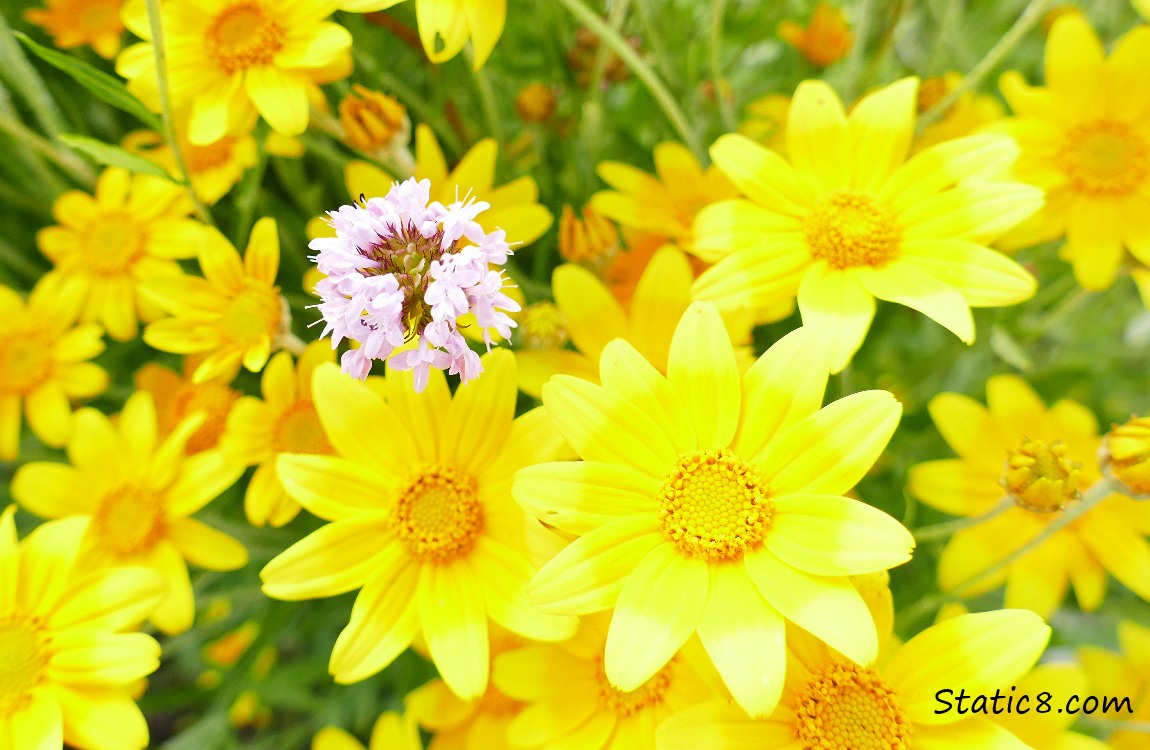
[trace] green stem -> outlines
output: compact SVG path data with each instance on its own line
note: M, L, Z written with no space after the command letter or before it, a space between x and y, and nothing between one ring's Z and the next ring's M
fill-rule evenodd
M1006 497L987 512L974 516L954 520L916 529L913 533L916 542L920 543L948 537L959 531L975 526L991 519L1003 513L1015 504L1012 498Z
M963 598L964 594L1039 547L1054 535L1081 517L1113 494L1122 494L1122 488L1107 478L1095 483L1078 502L1070 506L1051 519L1040 533L993 564L960 583L949 591L925 598L903 612L901 619L909 623L914 623L947 602Z
M1053 0L1032 0L1014 24L1007 32L986 54L964 78L959 85L918 118L918 131L940 118L961 96L981 83L984 78L1001 63L1004 58L1020 43L1022 39L1047 11Z
M664 84L653 70L618 33L613 30L594 12L579 0L559 0L563 5L584 25L597 35L604 44L611 48L657 101L664 113L683 141L699 158L703 158L703 150L698 136L691 128L686 117Z
M487 72L486 68L474 69L473 56L469 49L469 62L472 69L472 76L484 115L489 133L498 143L502 144L504 140L502 122L499 116L494 90Z
M854 41L848 53L846 63L846 78L844 98L847 102L853 101L860 87L867 42L870 31L870 24L875 11L874 6L874 0L863 0L858 8L857 21L854 30Z
M50 95L43 79L28 59L14 35L3 13L0 13L0 70L28 104L44 132L52 139L66 131L61 111Z
M6 115L0 115L0 131L9 135L22 145L53 162L67 173L71 174L77 181L89 187L95 182L95 174L89 165L70 151L60 149L52 143L28 128L22 123L14 118Z
M724 130L731 133L737 129L737 123L731 102L726 99L721 57L723 37L726 0L713 0L712 11L710 70L713 88L722 119Z
M157 70L158 91L161 104L164 137L180 170L183 182L200 220L215 227L212 216L193 188L190 177L191 173L187 166L181 147L175 132L175 126L170 96L161 12L159 0L145 0L152 37L153 52Z

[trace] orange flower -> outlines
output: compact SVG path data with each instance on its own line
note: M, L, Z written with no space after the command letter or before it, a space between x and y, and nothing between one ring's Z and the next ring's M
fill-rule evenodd
M821 67L827 67L845 56L852 44L853 38L841 9L832 6L821 1L815 9L808 27L804 28L792 21L783 21L779 27L779 35L794 47L812 64Z

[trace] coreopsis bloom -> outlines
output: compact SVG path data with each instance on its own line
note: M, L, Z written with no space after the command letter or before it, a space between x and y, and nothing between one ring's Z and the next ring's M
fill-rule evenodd
M1116 747L1089 736L1069 730L1079 717L1061 709L1042 712L1033 710L1033 703L1028 713L1002 712L989 718L1005 728L1027 747L1057 750L1121 750ZM1081 701L1091 696L1087 674L1081 666L1071 662L1052 662L1039 665L1018 680L1010 680L1010 691L1003 689L1003 693L1018 700L1018 696L1029 695L1031 701L1044 692L1050 693L1054 700L1065 700L1078 695Z
M289 329L288 307L275 286L279 263L279 242L275 219L263 218L256 222L243 258L223 235L214 229L206 229L198 254L199 265L204 277L187 276L148 279L141 288L144 294L172 317L150 324L144 332L144 339L151 347L167 352L204 355L192 376L193 383L199 384L237 369L241 363L250 371L257 372L264 366L272 350L279 347Z
M133 684L159 667L160 645L151 637L134 630L165 596L161 576L134 566L93 572L77 560L84 532L81 525L70 522L45 524L18 543L13 517L15 505L0 514L0 579L4 586L0 602L0 737L5 748L24 750L59 750L65 742L78 750L143 750L148 744L148 725L132 697Z
M191 517L237 480L243 468L217 451L208 451L185 458L184 449L189 436L199 425L199 416L188 418L161 442L157 438L157 419L150 393L136 392L128 399L115 424L93 408L77 410L75 428L66 448L71 465L39 461L20 466L12 480L12 495L21 506L44 519L64 519L57 523L77 524L82 530L82 561L93 570L129 565L151 568L164 577L168 590L165 598L149 617L162 632L173 635L189 628L194 618L194 599L186 562L213 570L233 570L247 563L247 552L240 542Z
M206 205L214 205L238 183L246 170L257 163L258 151L256 142L246 127L235 127L219 139L205 145L195 145L187 137L188 112L176 116L176 137L196 195ZM182 173L173 153L161 134L153 131L141 130L127 134L122 143L124 148L146 157L165 169L176 179L182 179Z
M78 309L72 294L62 298L42 282L33 288L26 303L15 290L0 285L0 403L0 460L14 461L19 453L22 410L32 431L40 440L53 447L63 447L72 429L72 400L90 398L105 390L109 381L107 373L99 366L89 361L103 351L102 329L94 324L74 325Z
M395 712L387 712L380 715L373 727L369 743L366 750L423 750L418 728L411 716L402 716ZM313 739L311 750L365 750L365 746L353 736L341 728L328 726L319 731Z
M605 676L620 691L634 691L657 674L695 631L737 702L754 715L768 714L779 700L785 666L784 623L794 622L861 664L874 659L879 644L869 609L846 576L883 570L908 561L914 540L895 519L861 502L842 497L870 468L895 429L902 409L887 392L855 393L820 410L827 377L825 361L801 328L778 342L741 377L722 320L713 305L698 302L687 309L673 336L665 377L625 340L608 343L598 360L603 386L565 375L554 376L543 388L543 404L559 430L584 461L528 466L517 474L512 494L529 513L577 539L541 568L530 587L531 600L545 613L584 614L614 608L604 656Z
M155 175L131 174L122 168L106 168L98 179L94 196L75 189L61 194L53 204L53 214L60 225L47 227L37 232L37 247L55 266L41 281L57 295L75 295L81 306L80 322L101 324L112 338L123 341L136 337L138 318L149 323L165 314L141 295L141 287L148 279L183 275L176 259L194 257L202 240L203 227L188 216L194 209L183 187Z
M1133 621L1126 620L1119 623L1117 630L1119 653L1095 646L1082 646L1077 649L1077 657L1086 671L1089 683L1089 695L1099 696L1126 697L1130 699L1127 705L1112 706L1110 710L1096 714L1098 718L1137 722L1150 722L1150 627ZM1107 744L1113 750L1143 750L1147 734L1139 731L1119 729L1107 737Z
M512 750L507 731L508 725L525 706L522 702L510 697L498 687L494 663L502 654L524 646L524 640L496 626L490 629L491 640L492 678L485 693L475 701L464 701L454 694L441 679L432 680L406 696L404 700L407 715L414 719L422 728L435 734L428 750Z
M604 271L614 260L621 248L620 236L617 228L589 205L583 208L581 218L577 216L569 205L565 205L560 218L558 244L560 254L566 261L583 265L597 272Z
M1126 486L1132 494L1143 495L1150 494L1150 417L1135 417L1122 425L1115 425L1106 436L1100 456L1103 471Z
M450 396L443 374L432 370L425 390L415 393L409 372L388 368L385 384L386 402L369 387L326 364L314 370L313 388L316 410L337 456L287 455L278 458L278 474L289 494L305 508L329 522L272 560L261 573L265 594L291 600L331 596L360 588L350 621L335 643L329 668L338 683L354 683L383 669L421 633L435 665L451 690L468 701L482 696L487 689L489 668L488 618L514 633L539 640L560 640L574 633L574 620L540 613L527 605L526 586L534 570L526 551L528 534L543 530L528 520L512 501L509 490L513 473L523 466L564 456L565 447L540 408L515 419L515 361L512 352L498 349L484 356L485 377Z
M420 38L426 55L433 63L442 63L456 56L470 39L472 47L474 69L478 70L487 60L503 31L506 15L506 0L491 2L476 2L472 0L416 0L416 15ZM365 13L390 8L403 0L337 0L336 5L340 10Z
M1072 264L1077 283L1089 290L1105 289L1112 284L1128 251L1143 264L1150 263L1150 245L1142 218L1150 214L1150 95L1150 68L1144 60L1150 53L1150 29L1142 25L1122 37L1106 60L1101 44L1086 19L1079 12L1061 16L1052 27L1046 46L1045 87L1030 87L1017 72L1006 73L1000 81L1001 91L1015 114L997 127L1016 138L1022 152L1011 176L1039 187L1048 193L1044 211L1002 240L1005 247L1022 247L1066 236L1061 255Z
M312 376L318 365L335 360L331 348L324 342L314 342L306 348L293 369L291 354L284 352L276 353L263 371L261 385L262 400L254 397L242 397L229 416L222 446L227 453L246 465L259 465L246 488L244 506L248 520L254 525L283 526L298 514L300 506L286 494L278 473L276 461L280 454L330 455L332 448L319 422L312 399Z
M696 644L677 654L654 676L633 690L623 692L610 684L604 672L602 655L608 632L606 615L583 618L578 633L564 643L528 645L496 657L492 679L501 691L523 703L521 710L506 728L506 743L492 747L522 750L568 747L584 750L626 750L653 747L656 727L669 715L721 695L706 659Z
M109 59L119 53L124 26L120 16L121 0L46 0L46 7L26 10L24 16L28 21L41 27L52 36L54 45L64 49L90 45L102 58Z
M808 62L819 67L827 67L845 56L852 45L853 37L842 10L825 2L819 2L806 29L793 21L783 21L779 26L779 36L796 48Z
M935 121L925 126L912 144L912 152L917 152L942 142L969 135L1001 119L1004 115L1004 109L996 98L967 90ZM917 101L917 111L920 115L929 110L963 82L962 74L952 71L942 76L924 79L921 83Z
M1100 478L1097 456L1100 441L1095 417L1085 406L1064 399L1048 409L1026 382L1009 374L987 380L987 407L964 395L943 393L930 401L929 409L934 423L959 458L929 461L910 468L909 491L931 507L959 516L977 517L988 513L1006 497L1014 501L1008 508L982 522L954 534L941 554L938 579L943 590L952 589L985 571L1044 531L1047 524L1066 508L1080 501L1081 494ZM1150 507L1115 493L1026 554L963 591L970 596L1006 584L1005 606L1030 609L1047 618L1061 602L1070 583L1082 610L1095 611L1104 599L1108 572L1143 598L1150 598L1150 545L1143 535L1150 532Z
M335 7L326 0L303 0L286 7L266 0L173 0L162 5L162 23L172 106L178 110L190 107L187 136L193 144L208 145L224 137L233 123L251 121L255 111L276 131L289 137L303 133L309 121L309 92L319 80L331 80L328 68L349 67L340 60L348 56L352 40L345 28L326 20ZM116 72L128 80L128 89L158 111L157 72L150 25L141 3L123 17L130 30L146 41L128 48L117 59Z
M232 370L200 383L193 382L193 375L201 358L185 357L182 375L166 367L150 362L143 365L134 376L136 388L152 394L157 416L157 435L161 438L167 437L188 417L200 412L202 419L199 428L189 437L184 450L189 455L216 448L222 438L229 414L241 394L229 386L236 373Z
M429 180L431 185L430 198L448 206L468 193L481 198L491 206L484 214L484 224L505 230L508 244L515 248L532 243L549 229L553 220L551 213L538 202L538 188L534 179L527 174L503 185L494 185L498 144L493 138L484 139L472 146L455 167L448 171L446 159L431 129L421 123L415 129L415 170L411 176L418 180ZM376 166L364 161L351 161L345 168L346 185L352 197L386 195L395 179Z
M591 197L590 206L598 213L624 226L652 233L677 244L687 252L693 252L694 239L693 220L705 205L735 197L738 193L736 187L713 165L704 170L689 149L676 142L664 142L655 147L654 156L657 177L624 163L609 161L598 164L597 173L612 189L598 192Z
M351 147L366 152L387 155L399 148L406 148L411 136L411 123L405 107L394 98L354 83L352 92L345 95L339 104L339 119L345 134L345 140Z
M575 351L557 346L528 348L519 352L520 389L537 398L541 396L543 386L552 375L563 373L598 383L599 357L607 345L616 338L625 339L660 372L667 372L669 348L678 322L691 303L689 291L694 275L685 254L675 246L667 245L655 253L643 272L628 311L619 303L606 285L587 269L573 264L564 264L553 271L552 280L556 311ZM753 360L750 316L731 313L725 321L726 333L735 343L740 372L745 371Z
M970 307L1015 304L1032 296L1037 283L1020 265L983 245L1039 209L1043 193L1032 186L988 179L1010 165L1018 151L1012 140L1003 136L973 136L940 144L906 160L914 129L918 79L907 78L867 95L846 115L834 90L821 81L804 81L796 90L787 123L788 161L741 135L724 135L711 148L712 159L749 199L727 200L704 208L696 218L694 253L716 264L703 273L693 286L693 295L728 308L763 304L796 297L805 324L831 354L832 372L841 371L862 343L874 315L876 298L907 305L933 318L969 344L975 336Z
M366 199L362 204L346 205L328 214L337 237L315 239L310 244L318 270L327 276L316 284L324 327L320 337L331 334L333 348L346 338L360 344L344 353L341 362L344 371L362 380L367 377L372 360L391 360L394 368L414 370L416 390L423 390L432 367L458 374L464 384L482 373L479 356L471 350L460 329L459 317L469 312L475 315L490 349L492 328L506 340L516 324L505 312L518 310L520 305L502 292L506 281L501 273L489 267L503 265L511 252L502 229L486 232L476 219L490 205L470 197L446 205L430 199L430 181L411 178L403 183L395 183L385 196ZM416 348L396 351L413 338L419 342Z
M919 750L1021 749L1030 747L988 717L950 710L941 713L937 695L948 689L970 695L990 694L1016 683L1039 658L1052 632L1035 614L1021 610L1002 610L955 617L929 627L892 653L886 663L854 663L799 633L789 659L786 687L778 709L768 719L755 721L730 704L706 703L670 717L658 730L657 750L692 750L721 747L725 750L854 750L888 748Z
M749 102L745 107L743 120L739 125L739 133L772 150L781 154L786 154L786 125L792 97L781 94L769 94Z

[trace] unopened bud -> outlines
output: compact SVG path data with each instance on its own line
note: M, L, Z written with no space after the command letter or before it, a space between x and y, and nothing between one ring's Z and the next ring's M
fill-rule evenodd
M1002 485L1020 507L1038 513L1051 513L1061 510L1069 503L1080 498L1079 481L1081 465L1066 458L1064 445L1060 442L1049 444L1042 441L1024 439L1023 444L1008 455Z

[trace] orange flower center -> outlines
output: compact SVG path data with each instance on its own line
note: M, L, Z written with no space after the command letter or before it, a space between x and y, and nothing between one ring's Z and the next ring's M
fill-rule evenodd
M818 203L804 221L804 234L812 255L837 269L865 266L881 267L894 258L898 252L900 233L893 212L881 205L869 194L848 189L841 189L833 192Z
M332 447L325 434L311 401L301 400L293 404L279 415L275 426L273 446L275 452L310 454L331 454Z
M1069 179L1072 189L1079 193L1097 197L1127 195L1142 185L1150 174L1150 145L1125 124L1106 120L1100 120L1079 126L1068 132L1062 147L1055 157L1056 163Z
M166 432L170 432L184 419L195 412L202 411L205 417L204 422L188 441L186 451L189 455L211 449L216 447L225 430L228 415L239 394L222 382L214 380L197 385L187 382L182 385L175 399L175 406L165 420L164 428Z
M773 508L769 500L767 485L759 479L757 471L727 449L694 452L680 457L677 467L664 480L659 497L659 517L664 535L686 556L714 561L736 559L759 545L769 526Z
M52 346L41 336L26 329L6 331L0 337L0 393L28 393L44 383L50 378L52 371Z
M127 275L135 263L144 254L147 237L145 232L131 216L124 212L117 211L103 215L93 221L86 231L85 240L86 246L76 259L80 263L90 272L98 276L109 277Z
M672 659L653 676L634 690L625 692L617 689L611 684L606 675L602 655L595 659L595 675L600 697L608 710L614 712L621 717L629 717L644 709L661 703L671 683L675 664L677 657Z
M872 670L851 664L833 663L815 676L797 697L792 707L795 717L794 730L803 750L908 750L911 725L894 691Z
M205 40L208 57L225 73L229 74L253 67L270 65L275 55L284 45L286 34L284 29L265 9L261 3L254 0L246 0L228 5L213 20L207 30Z
M283 308L281 299L277 292L261 282L251 279L245 279L244 288L232 301L222 317L221 325L228 339L238 345L246 347L258 343L263 336L271 340L275 338L279 328Z
M100 546L120 557L129 557L150 552L166 532L163 497L145 489L133 487L121 487L105 496L94 517L93 527Z
M181 139L181 150L186 162L188 170L192 175L199 175L224 165L231 159L236 139L231 136L226 136L210 144L202 146L196 145L185 139Z
M21 615L0 616L0 717L9 716L25 707L30 699L32 690L45 681L49 654L46 648L46 641L37 621Z
M422 560L438 562L448 562L468 554L474 546L484 525L483 509L477 497L475 480L448 467L432 466L426 468L401 492L396 508L397 535L406 543L412 555Z
M1067 460L1065 446L1059 442L1049 444L1043 441L1024 439L1020 447L1010 452L1006 464L1002 484L1018 506L1036 513L1049 513L1058 511L1081 496L1079 484L1081 464Z

